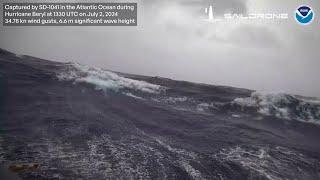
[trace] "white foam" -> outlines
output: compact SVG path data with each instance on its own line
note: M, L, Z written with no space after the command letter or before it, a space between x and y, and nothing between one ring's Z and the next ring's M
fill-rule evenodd
M158 138L154 137L153 138L154 140L163 147L169 151L175 154L178 158L178 162L181 167L182 168L187 172L189 176L196 180L200 179L203 180L205 179L202 175L200 171L196 169L190 164L191 160L196 162L200 164L200 163L201 162L197 161L198 157L196 153L191 151L187 151L183 149L175 148L166 143Z
M188 101L188 98L184 96L185 97L170 97L164 100L166 103L173 103L184 102Z
M76 83L80 82L84 82L90 84L94 84L97 89L106 90L112 90L117 91L123 89L128 89L145 92L146 93L159 93L166 88L159 85L152 84L147 82L135 80L119 76L118 74L99 68L95 68L82 65L76 63L72 63L67 66L67 70L62 72L57 75L58 79L61 80L72 81Z
M209 111L207 110L213 109L217 110L220 105L219 103L212 103L214 102L210 103L204 103L206 102L198 104L197 103L196 109L197 111L202 112Z
M223 162L232 162L240 165L246 169L248 169L252 175L256 174L260 175L249 179L260 179L260 177L258 176L263 176L271 180L280 180L284 177L288 177L285 179L303 179L304 175L301 172L305 171L312 167L314 162L317 162L317 159L305 155L300 152L285 147L251 146L250 147L244 146L235 146L225 149L221 149L219 153L214 154L214 157ZM305 173L308 174L309 172Z
M306 122L320 123L319 116L320 118L320 101L313 99L310 100L305 98L300 97L283 93L273 93L253 92L250 97L244 98L237 98L231 103L241 106L243 110L246 107L252 107L257 109L258 113L269 116L274 115L279 118L290 119L295 119Z
M204 180L204 179L201 174L202 173L194 168L194 167L190 165L190 163L186 161L183 161L180 163L183 168L189 175L190 176L194 179L197 180Z
M266 150L262 148L255 150L248 150L239 146L236 146L236 147L228 149L223 149L217 154L214 156L216 157L223 160L224 161L231 161L237 163L238 163L245 168L255 172L261 175L266 177L271 180L278 180L282 179L276 175L278 175L277 171L274 175L274 171L269 172L269 168L268 166L269 161L271 161L271 165L273 161Z
M124 95L137 99L142 100L146 100L144 98L140 97L128 92L122 94L124 94Z
M242 116L238 114L232 114L232 117L239 118Z

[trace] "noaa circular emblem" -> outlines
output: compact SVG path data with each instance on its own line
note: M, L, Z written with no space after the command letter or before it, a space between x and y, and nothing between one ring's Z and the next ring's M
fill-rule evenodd
M309 7L305 5L304 5L302 6L301 6L296 10L295 14L295 18L297 22L303 25L305 25L310 24L313 20L314 18L314 14L313 10Z

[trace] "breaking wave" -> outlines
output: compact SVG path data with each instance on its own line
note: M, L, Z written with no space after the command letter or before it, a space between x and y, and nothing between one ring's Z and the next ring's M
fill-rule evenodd
M176 109L195 111L201 113L213 113L226 110L229 111L238 110L249 113L251 112L258 113L265 116L273 116L284 119L293 119L301 121L320 124L320 100L315 98L310 98L282 93L273 93L253 92L250 97L237 98L229 103L213 102L198 99L186 96L170 96L170 94L162 93L160 92L165 92L169 88L163 86L140 80L131 79L110 71L99 68L90 67L75 63L70 63L65 66L63 71L59 72L57 76L59 80L70 81L74 83L87 83L95 86L96 89L100 90L117 92L121 91L123 95L140 100L150 100L154 102L162 103L175 106ZM145 94L151 94L149 96Z
M235 106L239 106L242 111L250 110L248 111L253 110L263 115L270 116L275 116L279 118L290 119L294 119L306 122L320 123L320 100L313 98L309 98L281 93L269 93L253 92L250 97L244 98L237 98L231 103Z
M61 72L57 75L58 79L63 80L73 81L75 83L83 82L94 85L97 89L106 90L111 90L116 91L130 89L128 90L141 91L147 93L160 93L164 88L158 85L153 84L142 81L135 80L119 76L119 75L110 71L104 70L100 68L90 67L76 63L69 63L63 72Z
M31 57L11 55L0 51L0 94L2 101L0 107L0 167L23 167L22 171L14 172L23 179L178 179L215 179L226 180L281 179L316 180L320 179L320 163L319 126L286 120L277 118L296 119L306 122L319 122L319 99L284 94L260 93L249 90L230 87L200 84L163 78L117 73L98 68L93 68L78 64L52 62ZM28 164L38 165L36 169L29 168Z

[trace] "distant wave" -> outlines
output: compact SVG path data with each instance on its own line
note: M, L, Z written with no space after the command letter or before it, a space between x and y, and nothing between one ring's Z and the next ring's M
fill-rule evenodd
M271 93L253 92L250 97L244 98L237 98L231 103L236 106L239 106L242 111L249 110L254 110L259 113L263 115L270 116L275 116L279 118L292 119L301 120L299 121L316 123L320 124L320 100L315 98L309 98L281 93Z
M59 63L26 56L18 56L0 49L0 135L0 167L23 167L22 171L17 172L21 179L174 179L188 179L201 180L205 179L244 180L260 179L279 180L285 179L320 180L320 146L319 142L320 126L296 121L319 123L319 99L309 98L281 93L261 93L246 89L179 81L164 78L120 73L73 63ZM38 169L29 169L29 164L37 164Z
M75 83L83 82L88 83L94 85L97 89L118 91L121 90L128 89L150 93L158 93L163 89L161 86L145 82L122 77L110 71L104 70L100 68L91 67L83 65L76 63L69 63L66 67L64 71L60 72L57 76L60 80L67 80L72 81Z
M150 100L150 101L172 105L177 109L195 111L201 113L214 113L224 111L229 112L238 111L248 113L252 112L267 116L272 116L284 119L293 119L305 122L320 124L320 100L315 98L310 98L283 93L253 92L250 97L235 98L233 101L224 103L212 101L201 100L191 97L179 95L170 96L166 91L169 87L159 85L140 80L131 79L110 71L99 68L91 67L75 63L68 63L64 68L64 70L58 73L57 76L59 80L70 81L74 83L87 83L95 86L97 90L120 92L124 95L139 100ZM238 117L239 115L233 113L232 117Z

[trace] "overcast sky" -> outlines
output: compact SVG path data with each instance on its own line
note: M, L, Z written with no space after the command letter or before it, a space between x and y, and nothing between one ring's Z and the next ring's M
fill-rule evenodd
M265 91L279 92L278 91L311 96L320 96L320 50L319 46L320 40L320 0L281 0L222 0L218 1L204 0L148 0L142 1L136 0L139 6L138 17L138 27L4 27L0 26L0 47L14 52L18 54L25 54L58 61L73 61L85 64L123 72L155 76L160 76L175 79L221 85L227 85ZM214 16L219 17L226 13L278 13L283 12L289 14L289 19L282 21L261 20L247 21L225 21L210 23L203 20L205 16L204 9L211 3L214 7ZM315 19L311 25L303 26L297 24L293 17L295 9L302 4L309 4L315 12ZM105 2L101 0L97 2Z

